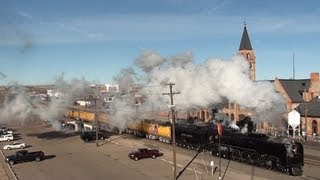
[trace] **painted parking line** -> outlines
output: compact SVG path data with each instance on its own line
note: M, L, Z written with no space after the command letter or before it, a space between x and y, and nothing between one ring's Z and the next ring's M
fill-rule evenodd
M202 175L203 173L197 170L195 170L191 168L188 167L187 170L195 172ZM161 160L168 163L173 165L173 162L165 159L164 158L160 158ZM185 166L178 164L176 164L177 166L182 168Z

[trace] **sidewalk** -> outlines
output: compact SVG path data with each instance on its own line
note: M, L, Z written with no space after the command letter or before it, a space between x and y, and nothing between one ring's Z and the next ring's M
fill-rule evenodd
M0 157L1 158L0 163L0 179L3 180L17 180L17 179L10 168L5 161L4 162L5 157L1 148L0 151L2 157Z
M3 161L1 161L0 166L0 179L3 180L10 180L10 179L7 174L4 166L6 164L3 164Z

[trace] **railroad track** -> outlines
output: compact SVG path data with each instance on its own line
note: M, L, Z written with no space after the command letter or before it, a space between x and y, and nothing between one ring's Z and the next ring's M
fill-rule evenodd
M304 163L307 164L320 167L320 158L319 156L315 156L306 154L304 156Z

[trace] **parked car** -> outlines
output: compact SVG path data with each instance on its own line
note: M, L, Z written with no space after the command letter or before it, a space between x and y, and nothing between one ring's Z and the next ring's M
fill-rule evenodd
M96 140L96 131L84 131L80 134L80 138L83 140L87 142L89 141ZM102 140L106 138L106 135L103 133L99 132L98 135L98 139L102 139Z
M34 161L34 160L38 162L44 159L45 157L43 152L41 151L29 152L26 150L19 150L21 151L17 151L15 154L8 156L5 158L6 162L10 164L11 165L21 162L23 162Z
M6 127L2 127L1 126L0 131L4 132L4 134L12 134L13 132L13 130Z
M9 131L2 129L0 129L0 135L8 134L12 134L14 132L11 130L7 130Z
M320 142L320 136L318 135L313 135L313 141L316 142Z
M26 147L25 143L19 142L14 142L10 144L4 146L3 149L9 150L14 149L20 149L18 148L22 149Z
M134 159L136 161L143 158L151 158L155 159L157 157L163 156L163 153L160 153L159 150L155 149L141 148L139 149L132 151L134 152L129 153L128 157L131 159Z
M0 141L10 141L14 139L13 135L11 134L4 134L0 136Z

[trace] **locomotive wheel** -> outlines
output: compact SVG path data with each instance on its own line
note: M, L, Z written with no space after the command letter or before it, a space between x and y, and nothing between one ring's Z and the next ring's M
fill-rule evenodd
M239 161L237 162L241 161L241 154L239 150L235 149L232 151L232 159L235 161Z
M252 153L251 156L249 163L253 165L255 165L259 164L259 159L260 155L257 153Z
M278 157L272 156L270 158L272 162L272 169L277 170L281 170L282 169L282 165L280 159Z
M267 169L271 169L272 167L272 159L266 155L262 155L260 159L260 166Z
M242 162L247 163L251 162L251 156L249 152L247 151L243 151L241 154L241 156Z
M298 176L302 175L302 171L301 167L297 166L291 166L293 167L289 167L289 174L293 176Z

